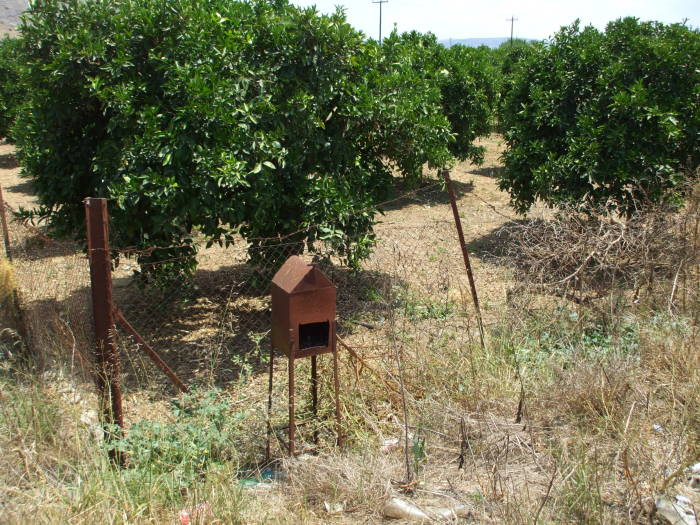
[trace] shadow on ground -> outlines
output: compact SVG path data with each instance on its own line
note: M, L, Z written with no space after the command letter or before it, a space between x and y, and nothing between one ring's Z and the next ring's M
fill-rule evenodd
M524 218L509 221L501 225L488 233L477 238L466 244L469 252L486 261L502 264L507 264L513 266L512 262L518 259L513 257L518 238L518 232L526 227L531 228L536 228L543 225L544 221L540 218L534 219Z
M270 303L268 290L256 287L255 282L261 282L260 273L247 264L238 264L214 270L198 270L192 283L180 282L167 289L160 290L139 288L137 280L130 278L114 279L114 300L127 319L147 342L151 345L186 383L212 382L220 387L245 375L266 372L270 341ZM368 324L385 315L386 304L381 300L388 295L383 292L396 282L389 275L373 271L356 272L343 267L329 266L322 269L337 287L338 332L341 337L354 329L360 323ZM147 382L146 375L152 376L156 369L144 356L136 354L135 345L132 341L124 358L125 384L128 388L143 388ZM269 272L263 276L269 282ZM129 337L124 337L123 342L128 343ZM145 375L144 367L151 369Z
M469 174L473 174L486 177L491 178L497 179L501 177L504 171L504 168L499 166L500 167L483 167L471 169L468 172Z
M28 181L23 182L13 185L4 187L4 190L14 193L20 193L24 194L28 196L33 196L34 194L32 183L29 179Z
M6 154L0 155L0 169L6 169L8 170L17 168L19 165L15 154L10 153Z
M37 228L33 228L27 227L15 221L11 221L9 225L10 235L10 248L14 258L27 261L37 261L76 255L82 255L83 251L80 245L76 242L69 240L60 240L51 238L47 230L41 227Z
M384 212L396 210L412 205L429 205L450 204L449 196L442 181L437 179L429 179L425 181L417 187L411 186L401 179L397 179L393 191L394 197L390 196L385 203L378 207ZM452 184L457 200L463 195L471 192L475 189L473 184L453 180Z

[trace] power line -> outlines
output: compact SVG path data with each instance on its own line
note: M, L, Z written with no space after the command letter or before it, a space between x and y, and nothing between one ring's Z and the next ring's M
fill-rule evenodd
M510 44L512 47L513 39L513 30L514 22L518 20L518 19L513 16L510 18L505 20L511 22L511 29L510 40Z
M379 43L381 46L382 40L382 5L389 2L387 1L389 0L373 0L372 3L377 4L379 4Z

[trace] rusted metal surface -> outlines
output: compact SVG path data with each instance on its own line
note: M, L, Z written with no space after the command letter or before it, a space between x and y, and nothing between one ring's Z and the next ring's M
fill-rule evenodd
M288 452L290 456L295 455L295 434L296 430L295 413L295 352L294 343L290 344L288 371L288 387L289 391L288 404Z
M306 263L301 257L291 256L274 276L271 285L272 318L271 345L268 393L268 422L266 456L270 458L270 443L272 432L271 420L273 375L274 371L273 360L275 349L282 350L288 358L288 387L289 391L288 408L288 438L287 449L290 456L296 453L296 429L295 412L296 406L295 377L295 360L311 356L311 399L312 411L315 417L318 411L318 380L317 356L326 353L333 353L333 362L336 426L338 433L338 442L342 443L340 432L340 402L336 332L336 289L323 273L314 265ZM313 439L316 443L319 435L314 431Z
M271 419L272 405L273 382L274 364L274 348L271 344L270 348L269 363L268 401L267 408L267 430L266 453L266 460L269 461L271 456L271 449L272 427Z
M314 419L318 414L318 383L317 356L313 355L311 358L311 408ZM313 440L316 445L318 442L318 429L314 430Z
M8 227L6 206L5 206L3 193L2 186L0 186L0 216L2 224L4 244L5 248L6 258L11 261L12 259L10 240Z
M336 426L337 445L342 446L344 442L344 437L342 432L341 423L342 419L340 401L339 365L337 345L337 334L336 336L337 325L335 320L332 325L333 329L332 338L332 342L334 385L334 398L335 404Z
M295 358L301 358L333 352L331 333L336 314L336 290L332 284L315 265L307 264L301 257L291 256L275 275L271 284L272 308L272 345L282 351L289 357L293 346L295 350Z
M115 343L115 325L113 315L111 268L108 225L107 202L105 198L87 198L84 202L85 207L90 268L93 316L96 341L95 355L97 366L96 380L101 399L101 407L106 421L116 424L120 427L124 427L120 378L120 358Z
M173 384L183 392L185 393L190 392L188 388L179 378L175 373L165 362L160 356L139 334L126 319L123 313L120 309L116 308L114 314L117 320L122 326L146 352L150 358L167 376Z
M478 297L477 291L467 248L458 209L455 195L450 177L449 170L441 170L443 175L450 200L460 245L462 252L472 296L476 312L481 344L485 348L485 341L483 324Z

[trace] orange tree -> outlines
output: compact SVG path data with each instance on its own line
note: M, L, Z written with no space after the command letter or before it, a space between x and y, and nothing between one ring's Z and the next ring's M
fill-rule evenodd
M382 50L385 56L385 67L390 68L395 67L403 71L410 70L417 82L426 80L439 90L440 100L444 116L448 119L451 131L454 137L449 146L451 153L459 160L470 160L479 163L483 160L483 148L472 144L476 138L491 132L496 101L496 91L497 71L494 65L490 50L486 47L474 48L458 45L447 48L437 42L437 38L431 33L422 34L415 31L400 34L395 31L383 41Z
M549 42L535 48L522 61L509 92L503 112L503 120L508 148L504 155L505 169L499 183L501 188L508 191L517 210L524 212L538 199L552 205L571 203L612 206L622 213L631 215L641 202L679 202L682 198L687 176L699 165L700 157L700 32L679 24L670 25L627 18L610 23L603 33L590 26L581 30L577 23L563 29Z
M380 48L346 23L343 12L321 17L314 9L300 9L283 0L133 0L125 3L102 0L39 0L32 5L21 26L28 100L17 124L17 137L21 163L36 189L42 207L25 213L28 219L42 217L59 233L83 235L81 200L88 195L109 197L115 245L186 246L196 230L213 242L230 243L239 232L255 246L282 236L299 250L313 250L322 240L353 266L370 253L377 202L387 194L395 165L406 173L417 173L425 163L440 167L450 162L451 130L441 111L439 89L399 67L386 70ZM171 274L193 271L195 247L156 250L142 260L177 259L185 263L161 267Z
M19 106L23 98L24 90L20 83L20 76L19 71L21 56L19 49L21 44L20 39L5 37L0 42L0 136L12 141L11 130Z
M521 65L535 50L540 43L536 41L529 41L521 39L514 39L512 42L508 41L504 42L497 48L491 51L492 62L497 71L496 79L497 99L495 114L498 122L496 127L502 132L504 106L510 92L514 85L514 80Z

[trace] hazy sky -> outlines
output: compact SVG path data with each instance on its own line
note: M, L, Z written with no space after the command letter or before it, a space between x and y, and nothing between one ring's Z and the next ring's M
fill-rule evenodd
M562 27L580 17L583 24L592 24L602 30L608 21L624 16L634 16L643 20L657 20L667 23L680 22L685 18L689 19L688 24L696 27L700 26L700 0L586 0L579 2L560 0L483 0L477 3L465 0L389 0L383 7L383 35L389 34L396 22L399 31L417 30L422 32L433 31L440 39L457 38L481 38L510 36L510 22L505 19L514 15L517 19L514 26L515 37L542 39L546 38ZM379 23L379 6L368 0L291 0L295 5L306 6L316 5L321 13L332 12L337 4L345 7L348 20L351 24L373 38L377 39Z

